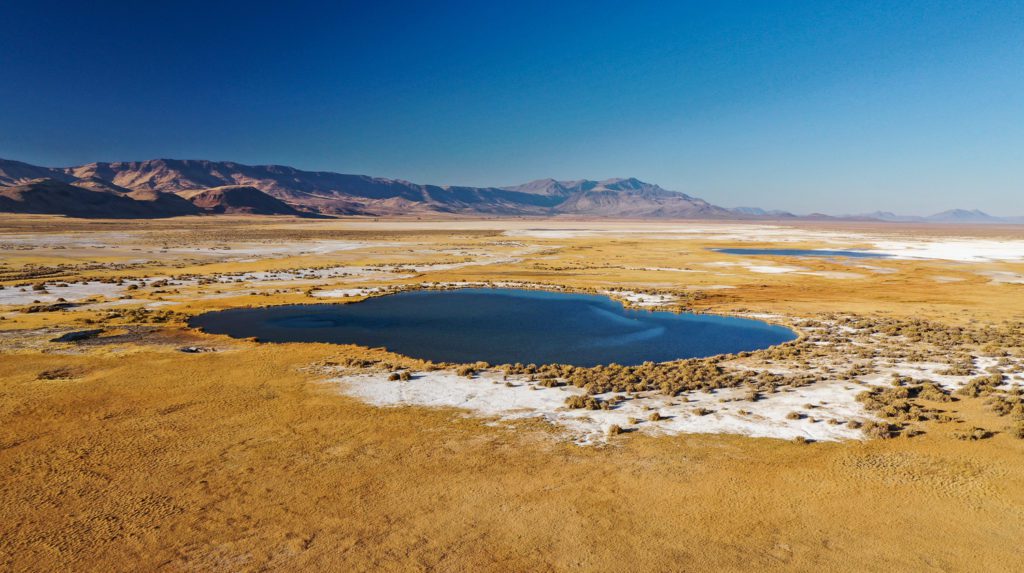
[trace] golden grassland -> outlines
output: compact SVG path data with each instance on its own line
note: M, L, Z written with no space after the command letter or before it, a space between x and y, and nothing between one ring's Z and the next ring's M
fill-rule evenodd
M109 343L61 345L46 342L56 332L87 328L110 311L86 308L62 312L0 311L0 548L0 570L440 570L444 571L597 570L1010 571L1024 568L1024 442L1003 431L980 442L957 440L952 426L926 422L926 434L913 438L808 444L725 435L621 436L602 447L577 447L541 421L493 424L450 409L376 408L339 394L315 365L357 357L381 357L412 365L414 361L354 347L313 344L266 345L191 332L176 320L141 326L124 319L108 324ZM815 260L767 259L766 264L799 266L810 272L857 272L865 277L840 279L796 273L761 274L736 266L707 266L729 258L707 250L708 241L612 232L589 236L546 238L502 235L508 229L595 227L614 232L645 225L635 222L503 221L309 221L244 218L196 218L141 223L14 217L0 225L0 245L8 237L119 234L115 245L0 250L0 262L14 270L64 264L74 267L58 280L249 272L331 265L420 264L478 258L485 252L506 257L496 262L387 278L297 281L300 285L234 283L200 287L143 288L129 294L136 300L179 303L161 308L185 315L215 308L311 301L307 289L410 284L437 281L511 280L583 288L667 289L706 295L689 303L700 310L807 316L836 311L886 317L924 317L946 324L991 324L1024 319L1022 285L992 283L972 263L872 260L885 274ZM374 247L327 253L288 253L277 258L160 252L160 245L189 246L306 243L325 240L379 242ZM974 424L997 428L1003 423L980 400L964 399L941 407ZM983 228L957 231L988 238L1021 237L1019 230ZM813 230L880 232L889 228L814 225ZM905 236L950 234L949 228L899 229ZM123 270L81 269L88 262L137 265ZM219 351L191 354L177 350L186 345L211 346ZM1019 264L991 263L983 269L1022 272ZM786 247L822 247L810 239Z

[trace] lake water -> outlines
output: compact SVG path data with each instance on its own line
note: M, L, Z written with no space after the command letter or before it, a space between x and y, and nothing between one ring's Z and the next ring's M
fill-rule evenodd
M761 349L797 338L790 329L756 320L731 317L625 309L620 303L604 296L514 289L462 289L431 291L409 291L347 304L316 304L233 309L194 316L189 325L212 333L241 338L254 336L265 342L320 342L380 347L408 356L440 362L559 363L586 366L613 363L631 365Z
M806 257L837 257L860 258L888 258L890 255L883 253L864 251L838 250L785 249L734 248L723 248L719 249L711 249L716 252L739 255L766 255L783 256Z

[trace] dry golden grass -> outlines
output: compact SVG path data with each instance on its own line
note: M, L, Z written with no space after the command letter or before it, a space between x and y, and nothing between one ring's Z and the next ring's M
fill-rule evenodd
M33 328L80 328L80 320L102 314L78 310L73 313L7 314L0 328L0 540L0 569L16 571L403 570L455 571L582 570L1014 571L1024 568L1020 539L1024 538L1024 443L1002 427L1007 423L973 399L937 405L998 433L979 442L955 439L958 426L926 423L923 437L812 445L723 435L651 437L635 433L618 436L606 447L576 447L540 421L493 426L454 410L372 407L341 395L310 365L368 354L355 348L310 344L263 345L197 334L166 325L132 343L75 347L35 343L15 347ZM654 272L615 267L686 266L720 259L694 241L599 238L515 241L560 246L551 258L472 267L389 281L400 285L425 280L524 280L594 288L613 286L675 288L729 285L698 305L724 311L746 309L795 315L841 310L888 316L923 316L951 323L1021 319L1020 288L976 280L958 264L878 262L897 271L865 280L831 280L815 276ZM225 218L223 231L235 242L256 234L315 232L342 238L368 232L380 240L475 246L504 239L493 229L542 226L540 222L308 222ZM5 233L53 232L210 233L222 220L106 223L31 217L5 221ZM180 255L119 275L254 270L316 264L364 264L377 258L369 251L245 262L195 262L179 269ZM201 299L183 288L179 311L310 300L302 294ZM94 260L97 253L2 251L4 263ZM401 262L444 258L388 248L379 254ZM967 282L942 284L926 278L934 274L963 274ZM175 348L192 344L218 347L219 352L186 354ZM131 260L137 253L103 252L106 261ZM799 262L815 270L836 270L830 262ZM565 271L537 270L537 265L582 267Z

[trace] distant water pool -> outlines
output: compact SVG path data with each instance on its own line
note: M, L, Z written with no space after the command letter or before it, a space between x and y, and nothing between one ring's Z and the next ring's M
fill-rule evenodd
M770 249L748 248L722 248L720 249L711 249L716 252L739 255L765 255L782 256L805 257L837 257L860 258L887 258L891 256L884 253L865 251L839 250L795 249Z
M255 337L264 342L318 342L381 347L408 356L437 362L558 363L585 366L614 363L631 366L648 361L659 362L761 349L795 339L797 334L787 328L756 320L723 316L625 309L620 303L604 296L515 289L460 289L433 291L408 291L348 304L315 304L232 309L199 315L190 319L189 326L238 338Z

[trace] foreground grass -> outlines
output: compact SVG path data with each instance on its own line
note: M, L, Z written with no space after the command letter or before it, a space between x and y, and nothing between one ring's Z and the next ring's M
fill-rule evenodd
M235 350L187 356L172 349L68 356L28 352L6 355L0 365L0 557L0 568L12 570L289 570L319 567L347 570L412 569L459 570L699 570L703 569L872 570L1011 570L1023 565L1018 543L1023 534L1024 442L1002 435L968 445L940 432L912 439L813 445L725 436L658 438L627 436L602 449L570 446L540 424L494 427L447 410L376 409L340 396L295 365L339 358L339 348L316 345L240 345ZM71 379L37 380L38 373L68 368Z

